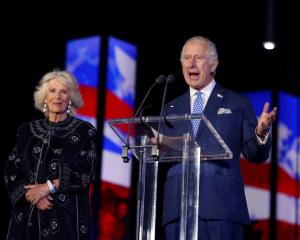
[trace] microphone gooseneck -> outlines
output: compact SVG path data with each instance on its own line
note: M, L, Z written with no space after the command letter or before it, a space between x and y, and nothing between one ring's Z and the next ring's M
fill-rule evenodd
M157 133L157 138L156 140L158 146L159 144L159 139L161 123L161 119L163 115L165 102L167 90L168 84L173 82L175 80L175 76L173 74L169 74L166 79L166 80L163 96L162 101L160 114L159 119Z
M160 75L160 76L156 78L154 82L148 90L140 105L139 106L139 107L136 112L134 116L134 118L137 117L142 108L143 107L146 100L151 91L154 87L163 83L166 81L166 77L164 75Z
M135 114L132 120L129 124L127 132L126 146L123 146L122 153L122 157L124 162L128 162L128 156L127 152L129 148L129 146L130 132L135 118L137 117L141 110L143 106L151 91L155 86L160 85L165 82L166 82L166 77L163 75L161 75L157 77L154 82L150 87L144 97Z

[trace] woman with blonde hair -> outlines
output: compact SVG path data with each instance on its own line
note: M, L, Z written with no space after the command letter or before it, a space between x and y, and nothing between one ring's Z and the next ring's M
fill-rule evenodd
M35 107L44 113L45 118L22 124L18 129L17 134L16 145L9 157L4 170L5 183L13 208L7 236L8 239L89 239L89 185L94 176L96 162L95 139L97 130L89 123L74 117L75 111L83 105L83 102L76 79L69 71L52 71L44 75L40 81L34 93L34 99Z

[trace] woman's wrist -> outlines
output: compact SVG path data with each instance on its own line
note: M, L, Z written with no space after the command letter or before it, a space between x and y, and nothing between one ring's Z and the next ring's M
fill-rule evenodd
M51 193L55 193L56 191L56 189L52 182L50 180L46 180L48 181L46 182L49 188L50 192Z
M59 179L54 179L52 182L52 183L57 191L59 188Z

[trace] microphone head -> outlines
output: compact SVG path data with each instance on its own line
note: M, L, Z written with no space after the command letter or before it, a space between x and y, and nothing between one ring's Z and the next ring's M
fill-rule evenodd
M170 83L174 81L175 80L175 76L173 74L169 74L166 79L167 82Z
M159 85L165 82L166 81L166 77L163 75L158 76L155 80L155 84Z

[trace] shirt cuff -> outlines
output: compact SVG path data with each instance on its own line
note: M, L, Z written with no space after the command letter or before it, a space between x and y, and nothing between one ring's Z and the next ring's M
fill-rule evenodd
M257 134L256 127L255 130L255 134L259 145L265 145L269 137L270 131L268 131L265 135L263 140L261 140L261 139Z

